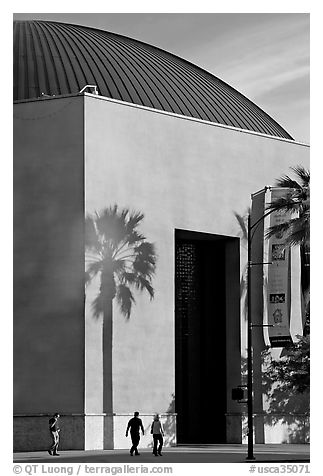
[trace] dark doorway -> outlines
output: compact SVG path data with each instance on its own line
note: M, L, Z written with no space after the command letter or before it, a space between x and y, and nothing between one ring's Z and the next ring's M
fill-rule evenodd
M177 440L179 444L214 443L226 443L227 386L226 377L227 369L226 356L227 352L226 343L228 303L228 286L230 286L229 269L233 252L235 256L234 261L239 261L239 240L222 236L176 230L175 237L175 396L177 419ZM239 279L239 274L232 279ZM228 261L228 253L232 254ZM240 268L236 266L235 271Z

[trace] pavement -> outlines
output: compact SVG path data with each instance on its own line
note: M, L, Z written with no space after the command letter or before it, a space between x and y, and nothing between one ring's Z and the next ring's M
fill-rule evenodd
M131 457L128 449L104 450L69 450L59 451L60 456L55 457L51 456L45 451L14 453L13 459L14 463L27 463L32 464L43 463L105 463L109 464L120 463L127 463L131 464L146 463L162 464L169 463L251 463L247 458L247 445L238 444L236 445L208 445L180 446L164 448L162 457L155 457L150 449L139 447L140 455ZM254 447L255 462L288 463L288 462L301 463L308 463L310 460L310 445L280 444L256 444Z

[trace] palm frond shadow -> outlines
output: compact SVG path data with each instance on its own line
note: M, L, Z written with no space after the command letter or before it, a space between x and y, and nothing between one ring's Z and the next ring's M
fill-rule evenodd
M156 268L157 255L154 244L146 241L146 237L137 230L144 217L143 213L130 210L126 208L120 209L114 205L86 217L85 224L85 244L87 268L85 274L85 285L89 285L95 276L99 276L100 282L100 291L92 303L93 316L97 318L104 314L105 303L115 298L120 308L121 314L128 320L131 315L132 309L135 302L134 291L146 291L152 300L154 296L154 289L152 283Z
M285 426L286 435L281 443L289 443L300 444L309 443L310 435L310 403L308 374L300 368L298 372L294 372L294 382L300 381L292 389L286 381L286 376L287 368L279 360L275 362L272 358L268 349L261 353L262 365L262 387L265 400L265 407L263 419L265 425L272 427L279 425ZM247 386L247 359L242 357L241 366L242 384ZM243 420L243 434L246 438L248 431L247 420ZM291 346L290 361L293 362L293 346ZM300 337L300 339L308 339L305 337ZM286 352L281 357L286 357Z

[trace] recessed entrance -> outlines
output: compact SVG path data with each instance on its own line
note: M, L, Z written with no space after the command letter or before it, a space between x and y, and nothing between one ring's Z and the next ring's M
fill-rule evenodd
M228 372L227 355L227 337L229 321L235 322L239 330L239 240L235 238L185 231L176 229L175 237L175 396L177 419L177 440L179 444L194 443L227 443L226 419L227 407L227 376Z

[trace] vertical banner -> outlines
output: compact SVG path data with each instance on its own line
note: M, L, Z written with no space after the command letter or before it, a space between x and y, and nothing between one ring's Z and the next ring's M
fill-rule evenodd
M299 303L298 309L294 304L293 311L297 313L301 313L300 297L300 286L292 286L292 270L297 268L299 254L299 250L294 249L292 254L291 248L286 246L284 238L281 234L276 234L268 239L264 238L264 261L271 263L264 268L264 280L266 284L264 296L264 318L268 325L268 335L271 347L284 347L292 342L290 327L291 317L292 300ZM270 227L286 222L290 219L290 214L282 211L269 213L265 220L264 233ZM289 189L271 187L266 190L265 205L265 211L268 204L284 196L288 193ZM293 282L298 281L300 284L300 275L296 276L293 272Z

